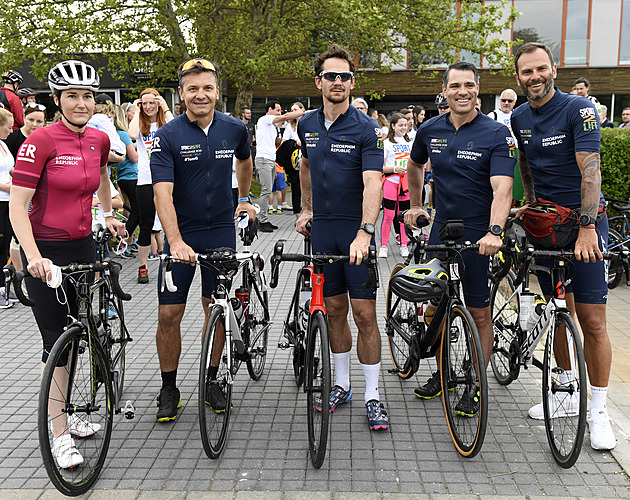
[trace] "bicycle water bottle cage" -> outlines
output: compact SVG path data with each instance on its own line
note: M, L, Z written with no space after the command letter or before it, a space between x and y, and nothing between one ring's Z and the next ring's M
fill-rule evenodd
M438 259L432 259L431 261L421 264L408 266L400 270L390 281L390 285L394 293L408 302L422 302L441 297L447 290L448 273L442 266Z
M438 236L440 240L446 243L454 242L463 237L465 232L465 228L463 220L448 220L440 230Z

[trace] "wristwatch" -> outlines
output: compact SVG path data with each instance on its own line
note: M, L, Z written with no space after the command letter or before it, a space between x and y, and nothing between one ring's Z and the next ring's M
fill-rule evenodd
M105 218L114 217L115 215L115 214L114 210L111 210L107 212L103 212L103 217Z
M580 226L584 226L595 225L596 223L596 219L586 214L582 214L579 218L579 224Z
M370 235L374 235L375 231L375 228L373 224L369 223L365 223L360 226L360 229Z
M490 225L487 231L496 236L500 236L502 234L503 230L503 229L501 226L497 225Z

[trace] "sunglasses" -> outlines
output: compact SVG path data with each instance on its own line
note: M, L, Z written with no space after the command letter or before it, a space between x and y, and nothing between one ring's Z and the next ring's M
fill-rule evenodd
M349 71L344 71L340 72L327 70L323 71L317 76L331 82L335 82L338 78L342 82L348 82L353 78L354 74Z
M440 104L439 106L438 104L438 109L449 109L450 106L447 104Z
M46 111L46 106L42 105L42 104L30 102L26 104L26 107L31 108L35 108L39 110L40 111Z
M501 99L501 102L506 102L510 103L515 102L515 100L507 99Z
M196 58L188 61L183 64L180 71L186 71L198 65L209 70L216 72L215 66L209 61L205 59L200 58Z

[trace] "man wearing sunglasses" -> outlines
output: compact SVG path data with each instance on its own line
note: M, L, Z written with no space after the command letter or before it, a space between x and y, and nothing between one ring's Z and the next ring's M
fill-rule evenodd
M365 402L369 425L372 430L388 429L389 421L378 391L381 350L381 341L376 318L376 285L367 291L361 288L367 277L367 268L359 265L368 252L369 245L374 243L374 224L378 216L382 195L382 168L384 161L383 144L378 123L350 104L349 97L354 85L354 64L345 49L333 44L327 52L320 55L315 62L315 85L322 91L323 107L304 116L297 125L303 155L300 166L303 211L297 223L297 231L307 236L306 223L312 220L311 238L313 251L350 256L350 264L339 263L325 266L324 296L329 323L330 345L335 366L336 381L329 397L331 411L341 404L350 402L352 395L350 384L350 353L353 341L347 318L350 304L358 330L357 354L362 366L366 383Z
M219 99L219 80L214 64L204 59L194 59L181 65L178 71L180 99L186 104L186 112L159 128L155 135L151 152L150 164L157 211L166 235L165 252L182 261L195 261L195 252L203 252L209 248L227 247L235 249L236 239L234 220L235 213L247 212L251 220L257 215L248 198L252 174L252 167L247 130L242 121L217 111L215 106ZM164 422L175 420L182 399L176 385L176 378L181 345L180 325L186 305L188 292L195 273L195 267L180 262L174 264L173 279L178 291L158 290L159 314L156 342L161 371L162 385L158 401L157 421ZM207 269L202 269L202 305L208 319L208 310L215 282L214 275ZM208 380L210 387L207 404L216 412L225 411L225 398L215 381ZM234 160L238 185L238 205L234 207L232 195L232 168Z

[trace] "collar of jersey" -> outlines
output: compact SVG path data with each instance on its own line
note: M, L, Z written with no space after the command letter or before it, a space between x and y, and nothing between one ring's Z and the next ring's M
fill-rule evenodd
M222 120L223 118L222 113L218 111L215 109L213 118L211 124L210 122L210 127L211 127L218 121ZM183 114L179 116L182 116L184 121L192 126L196 126L198 128L203 131L200 126L199 126L197 121L190 121L186 113L181 113Z
M339 115L335 121L332 123L335 123L343 119L349 115L351 111L351 109L355 109L358 113L359 111L351 105L349 105L349 107L347 111ZM324 110L323 106L319 108L318 112L319 116L318 116L320 124L324 127L325 119Z
M555 86L554 85L555 92L553 97L549 101L539 108L535 108L529 105L531 111L535 114L542 114L554 108L559 101L565 96L567 95Z

